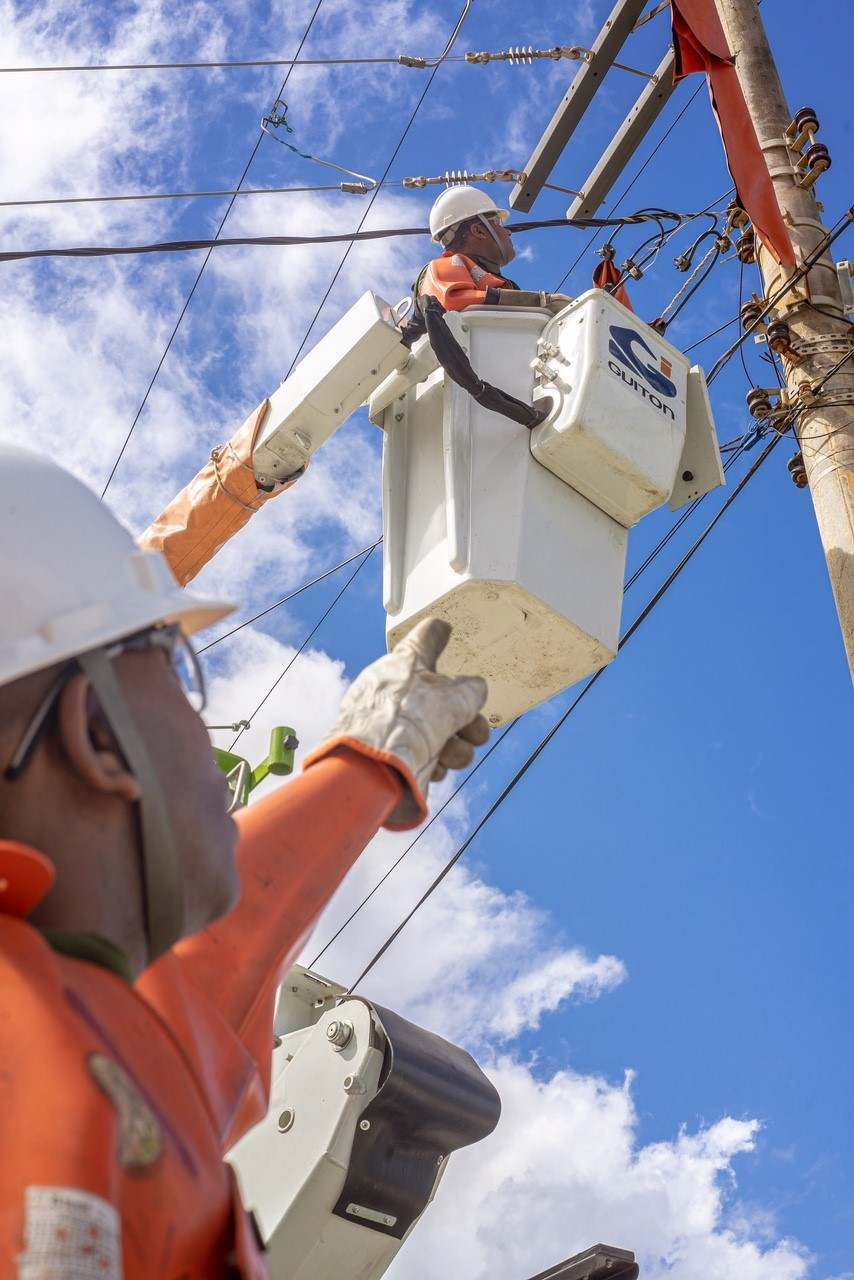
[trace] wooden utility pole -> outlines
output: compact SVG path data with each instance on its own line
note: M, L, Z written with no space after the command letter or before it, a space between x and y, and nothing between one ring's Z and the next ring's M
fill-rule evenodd
M854 678L854 331L846 320L831 247L775 308L775 314L790 326L792 356L781 350L789 394L804 410L797 415L795 428L819 527L849 663ZM813 187L798 185L809 172L795 173L786 135L792 121L756 0L715 0L741 85L799 264L815 249L825 234ZM757 240L757 256L768 299L784 286L792 270L782 269ZM812 391L847 353L849 357L823 384L813 403ZM811 126L799 141L814 148ZM789 130L789 143L795 140L799 130ZM813 151L814 166L823 149Z

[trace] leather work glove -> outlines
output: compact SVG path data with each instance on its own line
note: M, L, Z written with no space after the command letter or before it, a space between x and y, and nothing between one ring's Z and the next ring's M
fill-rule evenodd
M546 300L543 305L547 307L553 315L557 314L561 311L573 301L572 297L559 293L544 294Z
M487 683L479 676L448 677L437 673L434 667L452 632L449 624L441 619L424 619L396 645L394 650L365 669L355 680L342 701L338 718L328 736L306 760L304 768L338 749L349 748L393 767L405 782L404 796L385 824L389 829L404 830L417 825L427 816L426 795L430 781L440 781L449 769L463 769L473 760L475 746L486 744L490 731L485 718L478 714L487 697Z
M500 289L494 291L496 298L495 305L519 307L538 307L548 309L555 315L573 300L566 295L557 293L553 294L542 291Z

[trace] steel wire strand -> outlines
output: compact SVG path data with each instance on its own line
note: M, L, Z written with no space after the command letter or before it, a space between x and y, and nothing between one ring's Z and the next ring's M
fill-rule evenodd
M157 365L107 479L101 494L103 499L114 477L160 373L192 300L200 283L213 250L212 244L206 254L180 312L162 355ZM219 223L214 240L218 239L231 212L238 194L259 150L264 134L261 130L240 177L235 190ZM318 1L298 47L297 56L303 47L323 1ZM293 67L288 69L278 96L284 92Z
M350 995L384 955L417 912L447 876L483 828L529 771L575 709L608 668L603 666L590 679L567 709L541 740L483 816L401 922L389 936L347 990ZM782 438L776 435L734 490L706 528L620 639L619 651L625 646L679 576L723 516Z
M355 553L338 564L325 571L318 576L263 609L251 617L245 620L196 651L198 655L206 652L245 628L253 624L271 612L294 599L312 587L323 581L362 556L376 549L383 542L380 536L375 542Z
M367 550L362 559L314 626L288 661L283 669L263 697L247 720L251 722L278 686L282 680L333 610L370 558L377 544ZM229 750L233 750L245 730L242 726L231 744Z
M308 967L313 969L323 955L355 918L407 856L421 838L463 789L474 775L515 727L520 723L521 717L516 717L505 729L498 739L479 757L454 790L377 882L323 946ZM708 495L702 495L691 503L625 584L623 590L624 595L629 590L652 563ZM733 465L739 454L735 453L724 466L725 472Z
M356 235L360 234L375 202L406 139L437 74L445 55L432 68L425 86L380 179L370 195L368 202L358 226ZM286 378L291 373L324 307L353 247L353 241L351 240L319 304L287 371ZM458 34L464 20L469 11L472 0L467 0L445 52L447 54Z
M703 86L701 83L695 90L680 111L635 175L611 207L615 211L651 162L662 145L695 100ZM559 292L566 281L588 251L596 238L594 234L588 241L552 292Z

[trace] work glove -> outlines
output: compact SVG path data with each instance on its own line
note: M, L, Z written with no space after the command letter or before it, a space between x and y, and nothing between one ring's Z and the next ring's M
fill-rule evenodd
M561 293L544 294L546 300L543 304L555 315L561 311L573 301L572 298Z
M404 796L384 824L390 829L403 830L417 825L427 816L426 795L430 781L440 781L450 769L463 769L473 761L475 746L486 744L490 731L484 716L478 714L487 697L487 683L479 676L448 677L435 672L436 663L452 632L447 622L434 618L423 620L398 643L392 652L367 667L350 687L341 704L338 718L329 735L305 761L305 767L344 747L391 766L404 781Z
M555 315L572 301L569 296L557 293L553 294L542 291L500 289L494 291L497 298L496 305L502 306L527 307L538 307L548 309Z

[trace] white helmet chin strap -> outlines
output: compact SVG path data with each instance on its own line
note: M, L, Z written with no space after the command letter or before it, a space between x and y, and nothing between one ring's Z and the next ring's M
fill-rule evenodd
M150 964L169 949L182 937L183 927L182 889L179 864L173 829L162 790L154 769L150 754L136 725L111 661L101 649L78 655L76 661L89 679L127 765L142 789L139 803L142 883Z
M512 261L515 256L515 250L511 242L508 246L502 244L498 237L495 229L487 217L480 213L478 220L487 228L495 243L498 253L497 263L502 266L506 266Z

